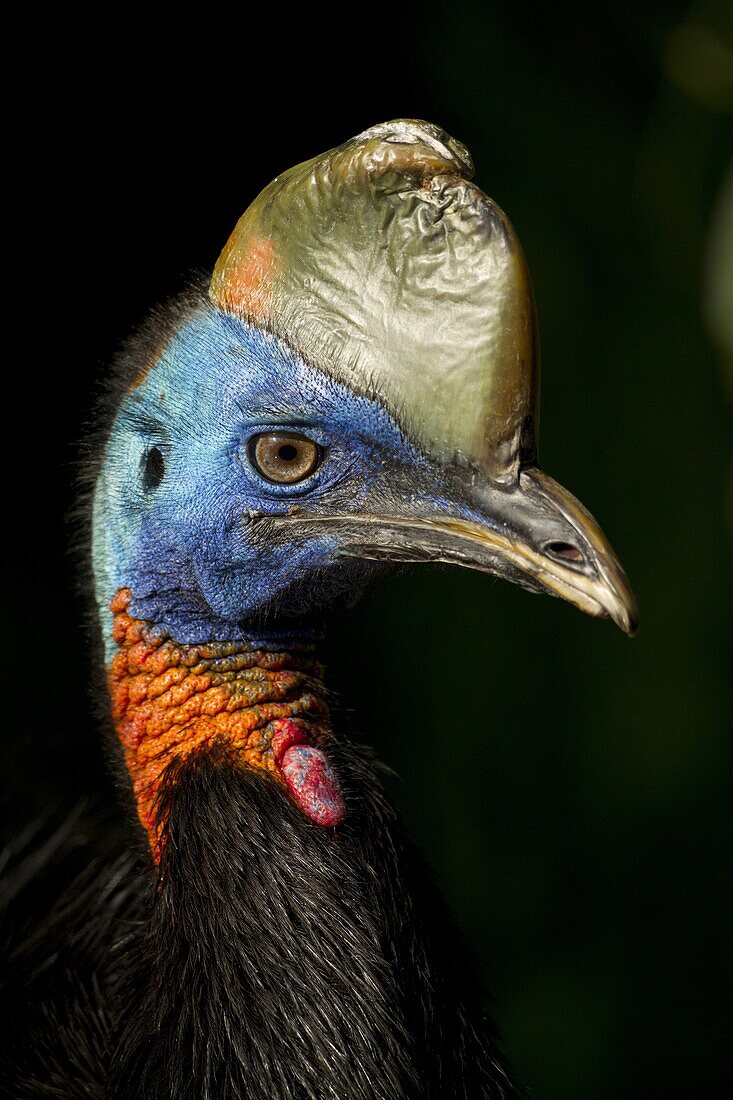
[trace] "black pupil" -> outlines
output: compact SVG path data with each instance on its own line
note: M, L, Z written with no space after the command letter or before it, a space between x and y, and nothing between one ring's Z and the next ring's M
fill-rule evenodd
M285 462L292 462L297 457L298 453L297 448L292 444L283 444L278 451L278 457Z
M161 483L164 473L164 462L162 453L157 447L153 447L148 453L146 457L144 476L144 489L151 490L157 487Z

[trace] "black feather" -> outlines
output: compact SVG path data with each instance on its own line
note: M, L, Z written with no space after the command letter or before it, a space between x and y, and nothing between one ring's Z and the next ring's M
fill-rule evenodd
M15 1069L9 1080L16 1096L98 1096L222 1100L250 1097L314 1098L509 1097L517 1094L505 1070L467 958L439 896L379 786L367 753L345 745L331 753L348 797L348 822L334 833L308 823L277 783L238 766L223 746L173 767L167 776L162 812L166 820L166 842L158 880L125 855L102 871L93 866L76 881L43 924L11 957L5 994L22 996L28 1007L9 1029Z

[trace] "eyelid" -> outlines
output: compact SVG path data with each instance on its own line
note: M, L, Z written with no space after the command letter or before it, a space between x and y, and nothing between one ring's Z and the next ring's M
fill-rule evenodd
M291 433L302 436L313 441L325 449L332 445L334 439L318 424L311 424L293 420L289 422L283 421L278 422L268 421L251 421L246 428L246 434L242 437L245 443L249 443L255 436L266 434Z

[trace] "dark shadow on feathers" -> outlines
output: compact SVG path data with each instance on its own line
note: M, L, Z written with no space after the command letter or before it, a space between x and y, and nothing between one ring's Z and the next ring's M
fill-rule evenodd
M17 1067L9 1096L127 1097L226 1100L243 1097L328 1098L508 1097L518 1095L504 1071L467 959L440 898L377 783L367 752L343 745L331 754L343 778L349 811L347 822L336 834L309 824L276 783L236 766L225 747L193 758L170 771L162 811L168 815L166 850L158 884L127 855L103 870L93 866L78 879L33 938L10 957L8 994L30 980L32 1003L16 1022L13 1059ZM76 1052L73 1066L63 1055L72 1046Z
M0 925L0 1030L2 1049L0 1056L0 1094L18 1100L40 1097L76 1098L104 1096L113 1006L109 998L109 976L115 965L114 947L125 924L138 923L145 918L143 903L149 873L132 854L113 855L115 849L125 848L125 828L107 815L94 814L81 823L75 810L72 829L64 822L49 833L53 839L63 834L62 844L44 845L12 854L2 881L2 921ZM28 867L33 862L33 876L15 873ZM52 849L52 858L43 860L38 853Z

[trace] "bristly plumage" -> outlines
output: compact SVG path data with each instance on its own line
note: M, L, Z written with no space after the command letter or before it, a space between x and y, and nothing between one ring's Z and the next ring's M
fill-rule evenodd
M343 741L333 727L316 647L327 610L355 600L367 582L396 562L444 561L475 568L563 598L632 632L637 614L627 580L599 527L577 501L536 467L536 365L532 301L521 251L506 216L466 179L472 168L466 149L432 125L402 120L379 126L278 178L242 217L216 268L207 296L195 289L156 313L122 354L92 445L91 556L108 702L110 759L131 817L126 824L61 825L40 844L9 858L3 997L4 1088L16 1100L34 1097L158 1100L412 1100L516 1097L471 965L432 882L380 788L370 754Z
M374 1096L506 1095L507 1079L493 1050L492 1035L452 930L389 805L374 782L372 765L351 748L335 755L348 794L348 818L338 838L309 826L278 785L237 769L224 749L188 762L172 779L166 795L167 839L151 929L140 950L149 978L142 992L133 973L134 1007L125 1020L112 1077L136 1084L140 1096L191 1095L224 1099L250 1095L370 1098ZM161 1086L154 1086L161 1057L175 1049L178 1076ZM159 1021L155 1040L144 1024L147 1015Z
M235 1100L246 1097L301 1098L507 1097L517 1095L504 1067L471 967L438 894L374 777L374 764L365 751L342 745L335 756L348 801L348 820L337 837L308 824L279 786L237 766L223 745L169 772L162 808L168 835L158 882L128 855L101 867L94 863L72 882L42 926L10 954L4 1003L16 1005L3 1029L14 1067L4 1082L13 1097L127 1097Z

